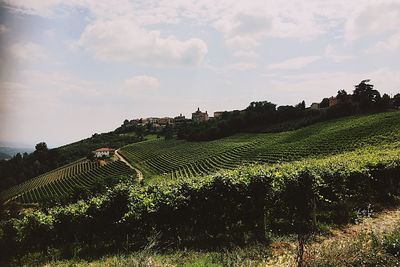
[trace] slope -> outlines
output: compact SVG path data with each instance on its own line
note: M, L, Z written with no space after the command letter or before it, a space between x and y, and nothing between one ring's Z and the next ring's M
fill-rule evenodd
M6 202L13 200L23 203L37 203L43 201L44 199L55 198L71 193L77 186L88 187L94 183L97 179L101 179L107 176L129 175L133 174L133 170L123 162L119 161L113 161L103 165L96 161L91 161L84 159L82 159L31 179L23 183L10 188L0 193L0 202Z
M243 134L208 142L189 142L181 140L153 140L129 145L120 149L120 153L129 160L131 164L142 172L145 178L149 178L159 176L171 178L199 176L217 171L221 169L232 169L242 164L255 163L273 163L297 160L307 157L314 157L335 154L345 151L350 151L368 144L378 146L400 139L400 111L361 116L355 116L319 123L293 131L277 133Z

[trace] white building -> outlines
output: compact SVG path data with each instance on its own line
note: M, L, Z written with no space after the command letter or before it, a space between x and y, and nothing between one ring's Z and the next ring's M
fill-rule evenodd
M99 158L108 157L112 156L115 150L110 148L100 148L98 149L94 151L93 151L95 158Z

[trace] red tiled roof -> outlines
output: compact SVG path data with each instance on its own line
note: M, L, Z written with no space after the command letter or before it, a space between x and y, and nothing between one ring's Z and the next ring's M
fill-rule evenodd
M96 149L95 152L101 152L114 151L114 149L108 148L98 148L100 149Z

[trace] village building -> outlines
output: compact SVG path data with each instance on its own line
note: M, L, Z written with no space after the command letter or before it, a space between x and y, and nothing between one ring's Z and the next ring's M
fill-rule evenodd
M181 113L179 116L174 117L174 123L176 124L180 124L185 122L186 120L185 115L184 117Z
M93 153L95 158L100 158L107 157L107 158L111 157L114 153L115 150L110 148L100 148L93 151Z
M329 107L333 106L337 104L337 98L332 96L332 97L329 98Z
M148 117L150 118L146 118L142 119L142 125L151 124L158 124L159 118L153 117Z
M227 111L218 111L214 112L214 118L218 119L218 118L222 117L222 115Z
M312 109L319 109L320 108L320 104L318 103L312 103L310 107Z
M193 122L197 123L202 122L208 121L209 119L207 111L205 112L201 112L199 108L198 109L196 112L192 113L192 118Z
M158 119L158 123L159 125L163 125L172 124L173 123L173 119L168 117L166 117Z

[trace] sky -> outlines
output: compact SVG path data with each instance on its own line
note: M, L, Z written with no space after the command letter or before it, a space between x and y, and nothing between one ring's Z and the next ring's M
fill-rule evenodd
M354 85L368 78L377 90L392 95L400 91L400 0L288 0L284 1L248 0L144 0L138 1L118 0L0 0L0 142L11 142L29 147L44 140L51 148L88 137L95 133L112 131L126 119L185 115L189 117L198 108L211 114L215 111L245 109L251 101L270 101L279 105L293 105L305 99L308 106L313 102L320 102L322 98L335 95L340 88L351 92Z

